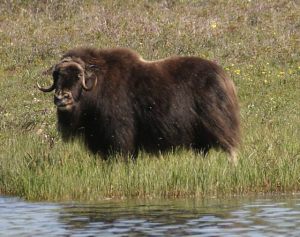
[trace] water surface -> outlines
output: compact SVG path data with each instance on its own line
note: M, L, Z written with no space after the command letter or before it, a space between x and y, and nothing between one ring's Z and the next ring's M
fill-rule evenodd
M95 203L54 203L26 202L18 198L6 197L0 197L0 236L78 236L82 237L91 236L273 236L300 236L300 195L287 196L279 195L266 197L221 199L198 200L188 199L183 200L151 201L106 201Z

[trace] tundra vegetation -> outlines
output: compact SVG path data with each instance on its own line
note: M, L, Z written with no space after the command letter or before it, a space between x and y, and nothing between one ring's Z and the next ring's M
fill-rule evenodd
M300 67L299 36L300 7L298 2L289 0L267 1L234 1L168 1L151 0L105 1L90 0L86 1L39 1L3 0L0 5L0 194L16 195L32 200L96 200L108 198L151 198L223 196L258 193L281 192L300 192ZM51 78L43 76L42 72L57 61L66 50L80 46L91 46L99 48L127 47L135 50L148 60L155 60L174 55L194 55L215 61L223 67L236 84L241 110L242 142L238 154L239 164L235 167L228 163L225 152L213 150L205 157L184 148L156 156L141 151L135 162L125 162L119 157L103 160L87 151L79 140L64 144L56 130L56 114L52 95L41 93L35 86L36 81L44 80L47 85L51 84Z

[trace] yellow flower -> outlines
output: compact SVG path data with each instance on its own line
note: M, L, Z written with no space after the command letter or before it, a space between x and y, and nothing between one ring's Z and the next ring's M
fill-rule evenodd
M241 70L237 69L233 71L238 75L240 75L240 71Z
M212 22L211 24L211 28L215 29L217 27L217 23L216 22Z

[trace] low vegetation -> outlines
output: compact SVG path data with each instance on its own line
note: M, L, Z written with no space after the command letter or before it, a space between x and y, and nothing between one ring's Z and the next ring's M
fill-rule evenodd
M276 1L231 1L174 1L170 0L86 1L28 1L14 0L0 2L0 194L16 195L33 200L95 200L109 198L160 198L190 196L220 196L264 192L300 192L300 70L299 33L300 7L297 1L280 0ZM43 71L58 60L64 51L77 46L92 46L101 48L128 47L135 49L146 59L153 60L173 55L195 55L216 61L223 66L237 86L241 108L243 140L239 153L239 166L233 167L229 164L224 153L220 151L211 151L206 158L187 150L178 150L157 156L141 152L136 162L125 162L119 157L113 157L107 161L92 155L77 141L68 144L62 143L55 126L56 119L52 96L38 91L35 86L36 80L49 85L51 79L42 75Z

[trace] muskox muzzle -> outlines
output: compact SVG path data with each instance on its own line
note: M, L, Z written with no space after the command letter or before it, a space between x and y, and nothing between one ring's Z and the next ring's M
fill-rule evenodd
M66 110L66 111L71 109L73 105L74 102L73 97L71 91L66 91L58 90L60 91L56 91L54 95L54 103L57 107L58 110Z

